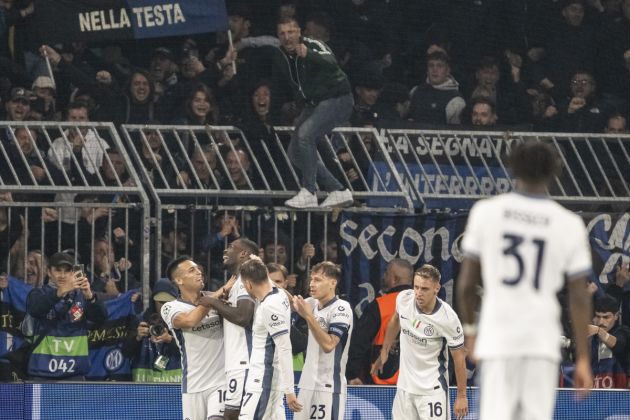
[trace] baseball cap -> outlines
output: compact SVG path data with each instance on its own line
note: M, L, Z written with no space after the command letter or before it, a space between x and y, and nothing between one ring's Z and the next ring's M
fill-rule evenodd
M20 100L29 101L31 96L30 92L24 88L22 87L16 87L11 90L10 100L12 101L16 101Z
M53 89L55 88L53 82L51 78L47 76L38 76L35 80L32 85L32 89L36 88L48 88Z
M68 266L72 268L74 264L74 257L69 254L61 252L53 254L49 260L49 266L53 267L57 267Z

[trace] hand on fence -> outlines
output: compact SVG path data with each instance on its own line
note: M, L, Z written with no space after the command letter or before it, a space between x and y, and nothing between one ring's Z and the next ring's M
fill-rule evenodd
M302 248L302 252L300 258L300 262L302 265L306 265L307 261L309 260L315 256L315 249L314 245L310 243L305 243Z

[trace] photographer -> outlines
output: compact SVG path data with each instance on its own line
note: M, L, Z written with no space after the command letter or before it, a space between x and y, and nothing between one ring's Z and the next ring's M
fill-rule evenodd
M48 271L48 282L40 288L32 289L27 298L27 313L35 319L35 327L34 331L35 341L34 349L28 364L28 375L33 380L83 380L90 368L90 360L88 356L88 342L87 329L88 321L99 326L105 321L107 314L103 304L92 291L88 280L83 271L73 270L74 258L66 253L56 253L50 259Z
M180 354L177 344L160 315L160 311L164 303L175 300L178 293L172 283L166 279L158 279L155 284L149 306L138 321L129 326L129 334L123 346L123 354L131 359L133 382L181 382L181 365Z

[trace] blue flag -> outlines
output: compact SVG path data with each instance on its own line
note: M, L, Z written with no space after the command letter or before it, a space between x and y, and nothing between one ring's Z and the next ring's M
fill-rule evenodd
M23 342L22 336L20 330L20 325L26 312L26 297L33 287L13 277L8 277L8 288L0 290L0 356L11 350L19 348Z
M122 348L131 320L136 317L135 306L130 297L137 291L132 290L117 298L105 302L108 317L106 322L98 328L90 329L88 333L89 347L89 353L91 365L90 371L86 377L91 380L120 379L131 380L131 372L130 361L123 356Z

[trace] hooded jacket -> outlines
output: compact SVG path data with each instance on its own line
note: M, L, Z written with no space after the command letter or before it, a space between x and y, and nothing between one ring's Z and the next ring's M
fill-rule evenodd
M424 84L416 86L410 92L411 99L410 112L410 118L416 122L439 125L454 124L461 124L461 115L465 107L465 101L459 91L459 83L450 75L447 80L441 84L436 86L429 84L428 79Z

